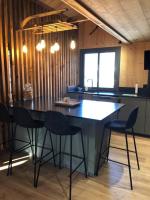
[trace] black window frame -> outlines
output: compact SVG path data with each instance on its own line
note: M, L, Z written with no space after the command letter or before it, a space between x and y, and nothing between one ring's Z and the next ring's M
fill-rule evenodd
M119 87L119 82L120 66L120 57L121 47L107 47L105 48L99 48L85 49L81 49L80 52L80 76L79 78L80 86L84 88L84 55L90 53L98 53L98 54L106 52L115 52L116 57L115 58L115 66L114 83L114 88L108 88L96 87L90 88L91 90L102 91L118 91ZM99 57L101 56L98 56L98 64L99 62ZM99 69L98 72L99 74Z

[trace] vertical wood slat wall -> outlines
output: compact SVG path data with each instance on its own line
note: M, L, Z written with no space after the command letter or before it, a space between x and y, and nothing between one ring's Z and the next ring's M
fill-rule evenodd
M19 1L21 0L0 0L0 61L0 75L1 87L0 94L0 100L6 102L8 99L10 89L9 84L9 74L11 75L13 93L16 99L20 99L23 97L23 93L22 93L25 83L31 82L33 86L34 97L46 95L49 95L55 99L61 97L64 93L67 85L72 84L78 84L78 79L75 73L78 73L78 57L77 50L70 50L69 45L72 36L77 37L77 31L68 31L56 33L48 34L44 34L44 38L46 42L46 48L41 52L36 51L36 45L39 41L41 36L33 34L29 31L16 31L19 27L20 22L27 16L32 15L36 13L44 12L44 9L33 3L33 1L29 0ZM61 47L60 51L54 54L50 54L50 47L55 41L57 35ZM24 54L22 51L23 42L24 44L25 42L28 48L28 53ZM11 71L9 72L9 60L8 49L10 52L10 67Z
M14 99L18 100L23 99L23 89L25 84L29 82L33 85L33 93L34 97L43 96L49 96L49 98L55 100L61 98L65 94L67 85L75 85L79 83L77 74L79 70L78 59L78 50L70 50L69 46L72 36L77 40L78 31L68 31L56 33L48 34L44 34L44 38L46 42L46 48L41 52L36 51L36 46L41 38L41 36L33 34L29 31L18 31L20 23L25 17L38 13L45 12L46 10L38 5L37 5L30 0L26 0L22 1L18 0L0 0L0 101L5 102L9 102L10 84L10 76L11 78L12 91ZM53 45L56 39L56 35L60 44L60 51L54 54L50 54L50 46ZM22 47L25 42L28 48L28 53L24 54L22 51ZM49 17L43 19L43 23L45 19L48 23Z

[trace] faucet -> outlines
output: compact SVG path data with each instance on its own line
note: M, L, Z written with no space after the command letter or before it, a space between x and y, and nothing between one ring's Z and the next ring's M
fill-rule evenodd
M93 87L93 79L87 79L87 84L90 80L91 82L91 87Z

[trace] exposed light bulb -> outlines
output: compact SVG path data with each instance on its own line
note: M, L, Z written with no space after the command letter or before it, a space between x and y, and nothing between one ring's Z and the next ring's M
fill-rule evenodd
M54 46L54 50L57 51L59 51L60 47L59 43L57 42L55 42Z
M42 46L40 42L36 45L36 50L38 51L42 51Z
M43 50L46 46L45 40L43 38L40 43L41 43L41 46Z
M70 44L70 47L72 50L76 48L76 44L75 40L72 40Z
M22 48L23 53L25 53L26 54L28 50L26 45L24 44Z
M54 45L50 47L50 51L53 55L55 53Z

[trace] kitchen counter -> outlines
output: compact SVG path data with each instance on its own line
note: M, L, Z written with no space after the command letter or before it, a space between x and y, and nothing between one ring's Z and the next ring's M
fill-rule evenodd
M103 102L87 100L82 100L80 101L80 105L78 105L74 107L69 107L57 105L55 105L55 102L51 102L48 98L38 98L31 101L20 101L15 103L15 106L19 107L23 107L29 110L34 111L45 112L49 110L56 111L63 113L64 115L73 117L85 119L96 120L100 121L105 119L108 116L121 109L124 105L124 104L115 103L109 102Z
M83 94L96 95L101 96L116 97L127 97L142 98L150 98L150 96L143 95L131 93L114 92L102 92L88 91L68 91L67 93Z
M107 92L81 91L71 91L67 93L67 96L77 99L86 99L98 101L111 102L117 102L122 103L126 105L119 113L119 119L122 120L126 120L131 110L136 107L139 107L139 110L137 119L134 127L135 131L136 134L142 136L150 137L150 125L149 121L150 117L150 96L143 95L137 94L139 95L135 95L132 90L125 90L122 92ZM129 91L130 93L127 92Z
M34 100L30 101L24 101L16 102L14 106L23 107L31 111L34 117L39 118L44 120L45 114L46 111L50 110L54 111L58 111L66 115L69 119L71 124L82 128L84 137L85 149L86 158L87 162L88 172L89 175L95 175L97 167L97 161L100 145L101 140L104 126L107 121L115 117L117 112L124 106L124 104L109 102L105 102L86 100L81 100L80 105L74 107L70 107L56 106L54 101L53 103L49 98L38 98ZM80 143L80 135L78 134L73 137L74 142L73 143L73 152L75 155L82 156L82 151ZM69 153L69 137L64 136L61 142L66 144L64 151ZM53 135L54 147L55 151L59 151L59 138L55 135ZM43 132L46 129L41 129L43 130L39 130L38 144L40 147L43 140ZM17 137L24 137L24 129L18 126L17 131ZM63 165L68 168L69 165L69 161L67 157L63 159ZM106 136L106 144L103 146L106 146L108 138ZM83 168L80 168L80 172L84 171ZM76 166L73 161L73 167ZM38 156L40 152L38 149ZM49 143L49 141L46 142ZM51 144L46 144L49 145Z

